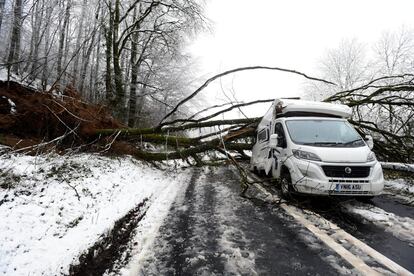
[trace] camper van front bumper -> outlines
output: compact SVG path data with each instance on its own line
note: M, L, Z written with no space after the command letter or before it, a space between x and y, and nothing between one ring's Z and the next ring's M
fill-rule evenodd
M381 165L376 161L362 164L358 163L330 163L310 161L295 158L291 158L289 164L293 188L298 192L302 193L320 195L341 195L364 196L373 196L381 193L384 186L384 180Z

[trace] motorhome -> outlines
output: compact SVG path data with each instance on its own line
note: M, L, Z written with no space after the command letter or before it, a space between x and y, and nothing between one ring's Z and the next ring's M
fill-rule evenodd
M317 195L343 195L370 198L381 193L384 186L384 180L381 166L372 150L373 146L373 140L371 136L365 136L364 140L348 121L352 114L352 109L346 105L298 100L276 99L259 124L257 130L256 141L252 151L251 166L252 171L265 173L273 178L278 179L281 186L282 195L286 196L292 192Z

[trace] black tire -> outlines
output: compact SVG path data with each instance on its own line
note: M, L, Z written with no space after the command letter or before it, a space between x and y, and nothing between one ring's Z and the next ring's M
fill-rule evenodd
M293 190L292 184L291 181L291 177L289 172L284 172L281 176L280 180L280 184L281 194L284 199L288 199L291 198Z
M255 175L259 175L259 173L256 166L253 167L253 172Z
M265 170L258 170L258 175L261 177L265 177L266 175Z

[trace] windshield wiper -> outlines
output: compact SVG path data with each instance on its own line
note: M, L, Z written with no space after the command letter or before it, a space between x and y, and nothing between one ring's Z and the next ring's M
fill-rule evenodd
M363 139L361 138L359 138L345 143L341 143L344 145L350 145L354 144L354 143L359 141L363 141Z
M321 146L328 145L339 145L342 143L332 142L312 142L310 143L304 143L304 145L323 145Z

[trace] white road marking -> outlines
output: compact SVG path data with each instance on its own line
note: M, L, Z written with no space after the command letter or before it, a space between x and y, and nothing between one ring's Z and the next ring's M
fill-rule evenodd
M298 212L291 206L285 204L281 204L281 207L290 215L295 218L295 219L309 230L317 237L325 243L329 247L349 263L357 269L357 270L365 275L382 275L370 267L361 259L356 256L346 249L323 231L316 227L299 212Z
M333 223L321 217L315 213L309 210L305 210L307 215L313 215L319 219L324 225L328 225L335 234L329 235L323 230L319 228L305 217L303 211L293 206L282 203L279 205L291 216L310 231L323 242L359 271L365 275L382 275L370 267L360 258L356 256L345 248L332 237L336 237L347 241L358 248L389 269L399 275L407 276L411 275L414 276L414 274L404 268L393 261L372 248L358 239L354 237ZM279 197L269 192L259 184L255 183L253 185L273 202L281 201ZM251 174L250 180L257 181L262 181L261 179Z
M358 239L352 236L348 233L341 229L336 233L341 236L349 242L359 248L366 253L379 262L399 275L413 275L412 273L399 265L393 261L372 248Z

